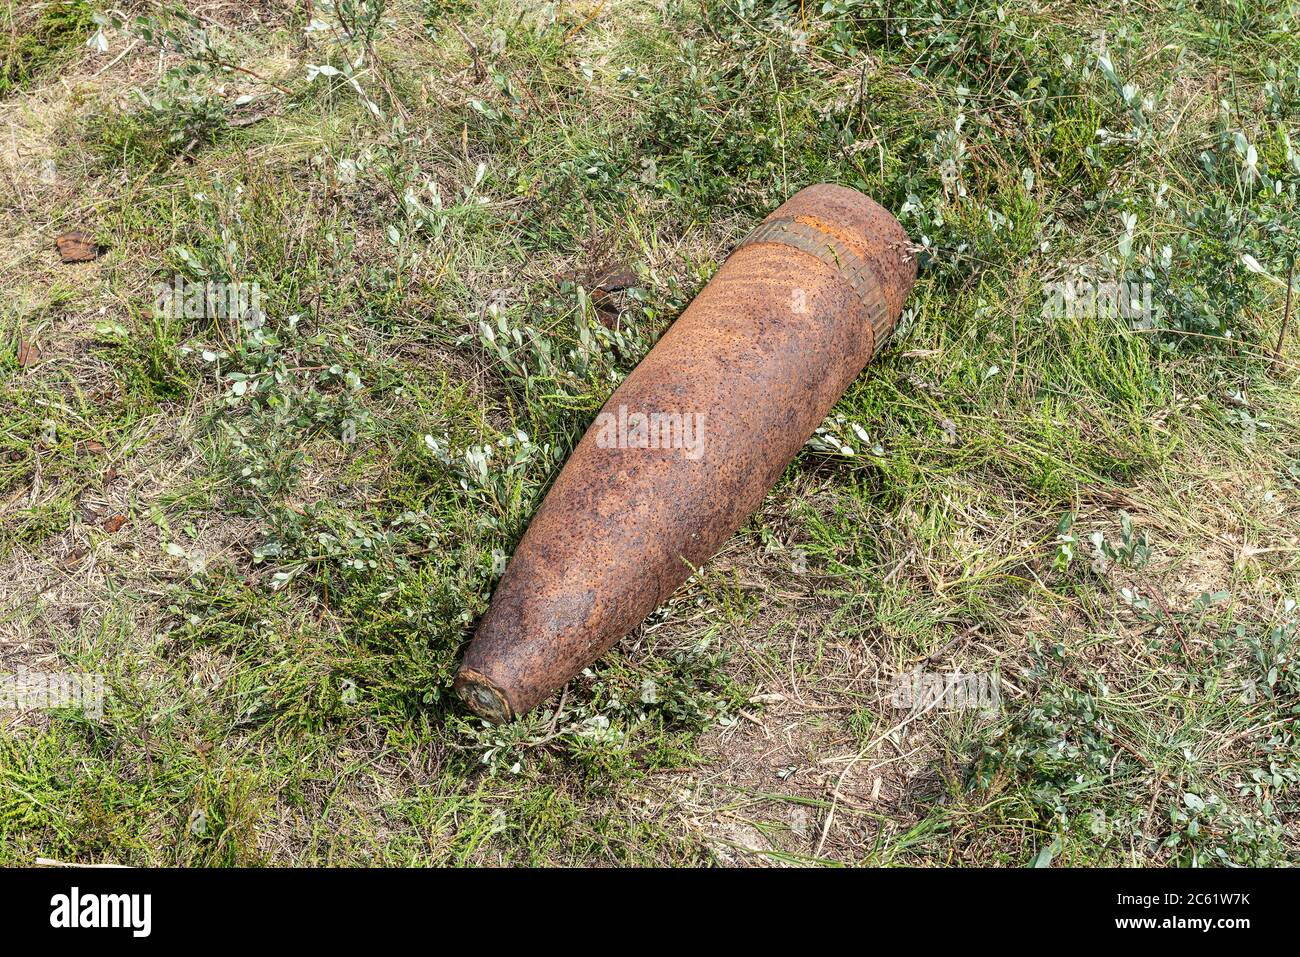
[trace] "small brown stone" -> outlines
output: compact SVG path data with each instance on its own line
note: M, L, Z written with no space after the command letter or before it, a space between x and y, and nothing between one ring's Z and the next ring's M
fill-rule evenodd
M55 241L56 247L63 262L67 263L82 262L93 260L100 255L100 248L96 242L84 232L78 231L69 231L58 236Z

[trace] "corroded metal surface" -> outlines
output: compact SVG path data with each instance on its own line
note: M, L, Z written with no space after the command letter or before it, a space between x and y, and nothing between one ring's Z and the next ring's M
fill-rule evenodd
M722 544L754 511L803 444L891 332L915 278L916 264L903 228L886 210L855 190L823 184L803 190L779 207L734 251L710 282L610 398L603 413L699 416L697 442L683 447L612 447L598 420L579 442L532 521L503 576L464 660L455 686L472 710L489 720L506 720L533 708L635 627Z
M815 256L838 271L839 275L852 286L865 307L878 350L893 331L894 320L889 316L873 263L862 259L846 243L816 227L792 218L768 218L736 247L740 250L753 243L774 243L787 245Z

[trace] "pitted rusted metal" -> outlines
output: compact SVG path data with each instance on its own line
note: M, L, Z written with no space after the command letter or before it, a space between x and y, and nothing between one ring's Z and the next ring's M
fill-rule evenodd
M852 287L867 310L875 348L880 348L892 333L894 322L889 316L886 305L873 264L862 259L845 243L833 235L805 222L790 217L766 220L756 228L737 246L738 250L755 243L772 243L786 245L812 255L838 271L839 275Z
M613 394L602 411L704 415L703 443L696 458L682 448L602 446L599 419L577 444L515 551L465 656L455 687L473 711L492 720L507 720L536 706L635 627L699 566L705 563L758 506L797 452L892 330L915 278L916 265L906 234L889 212L853 189L824 185L804 189L778 208L727 260L696 298Z

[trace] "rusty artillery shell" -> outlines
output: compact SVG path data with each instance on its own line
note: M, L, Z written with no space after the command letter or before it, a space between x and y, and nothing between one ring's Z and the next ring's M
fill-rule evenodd
M528 527L483 617L457 676L456 690L474 712L493 722L528 712L632 630L727 539L758 506L797 452L892 331L917 270L903 227L885 209L855 190L827 184L803 189L767 217L732 253L718 272L619 387L574 450Z

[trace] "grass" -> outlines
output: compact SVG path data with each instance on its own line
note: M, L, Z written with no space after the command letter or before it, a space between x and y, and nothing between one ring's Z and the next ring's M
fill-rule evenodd
M5 35L0 40L0 97L29 87L50 72L56 65L69 59L73 48L91 36L92 14L90 6L81 0L63 0L19 6L10 0L0 12L0 27Z
M1105 12L1086 4L900 2L592 4L336 2L316 14L349 30L306 30L302 12L203 2L184 13L145 3L105 27L106 53L81 45L91 8L75 5L77 34L50 25L67 5L7 16L4 101L13 136L0 221L0 669L103 674L108 692L102 720L69 708L0 714L0 859L195 865L514 864L1239 865L1295 862L1299 443L1295 325L1278 355L1300 177L1300 49L1287 3L1165 3ZM596 411L755 222L799 187L824 180L860 188L892 209L922 249L920 274L895 339L848 391L751 520L645 624L536 713L497 729L473 720L449 694L458 656L539 499ZM1044 285L1087 274L1149 284L1155 311L1147 320L1044 317ZM892 701L899 677L916 669L996 674L999 709L906 711ZM257 284L260 313L159 315L156 287L183 281ZM590 292L612 267L635 273L612 330L601 323ZM51 240L67 228L89 229L107 249L94 263L59 264Z

